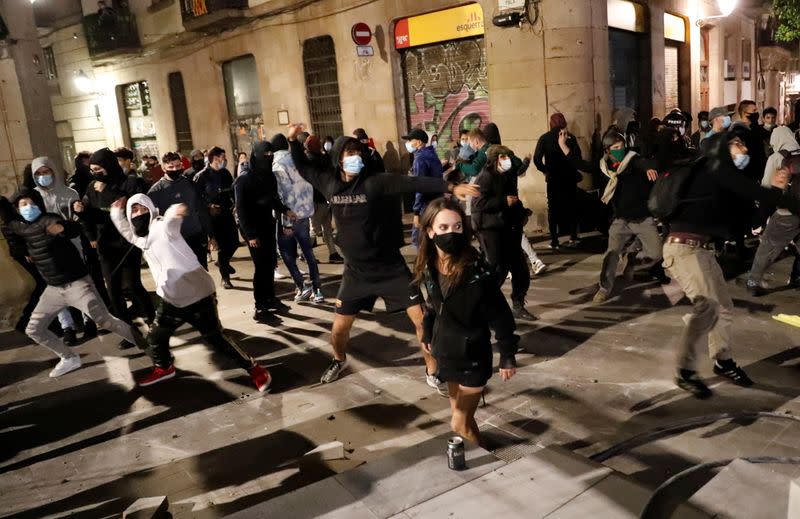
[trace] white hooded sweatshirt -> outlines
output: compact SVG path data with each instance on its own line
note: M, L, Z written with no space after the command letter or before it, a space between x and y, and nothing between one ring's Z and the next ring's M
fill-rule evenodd
M55 168L51 160L46 156L42 156L34 159L31 164L35 189L41 194L45 207L46 212L56 214L68 221L74 220L74 214L72 208L74 202L80 200L77 191L64 185ZM39 184L40 179L34 174L40 169L44 167L49 168L52 173L53 178L52 183L48 186L43 186ZM80 238L76 237L71 240L82 254L82 248Z
M201 265L195 255L182 236L180 231L183 218L177 215L178 204L169 207L163 217L159 217L151 199L143 194L135 194L127 202L126 213L121 208L111 207L111 218L121 235L129 242L143 250L143 254L155 282L157 294L166 302L178 308L184 308L214 294L216 290L213 280L209 274ZM144 237L137 236L133 231L131 220L132 204L139 204L148 208L150 212L149 234Z
M785 151L792 152L800 149L800 145L795 139L791 129L785 126L775 127L770 138L770 144L774 152L767 160L764 174L761 184L765 187L772 187L772 178L774 174L782 165L784 157L780 152ZM777 213L783 215L789 215L792 213L786 209L777 209Z

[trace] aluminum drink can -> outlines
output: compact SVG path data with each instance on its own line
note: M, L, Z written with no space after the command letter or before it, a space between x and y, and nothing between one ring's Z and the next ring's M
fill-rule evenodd
M464 442L462 438L458 436L453 436L448 441L447 453L448 467L452 470L465 470L466 468L465 451Z

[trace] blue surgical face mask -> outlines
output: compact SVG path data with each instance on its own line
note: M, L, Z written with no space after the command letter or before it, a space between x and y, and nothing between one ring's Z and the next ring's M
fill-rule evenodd
M722 127L723 125L723 128L727 129L731 126L732 120L731 122L731 117L726 115L723 120Z
M343 169L347 174L354 175L359 175L364 166L363 161L360 155L351 155L353 156L348 156L343 159Z
M227 165L227 160L223 160L220 164L220 168L223 169L225 169Z
M48 187L52 185L54 180L53 175L47 174L49 175L44 175L38 176L36 177L37 181L38 184L43 187Z
M38 206L34 204L30 204L19 208L20 215L28 222L32 222L41 216L42 212Z
M412 144L408 141L405 142L405 147L408 153L410 154L415 152L416 150Z
M746 154L735 154L733 161L735 166L740 170L745 169L749 164L750 160L750 156Z

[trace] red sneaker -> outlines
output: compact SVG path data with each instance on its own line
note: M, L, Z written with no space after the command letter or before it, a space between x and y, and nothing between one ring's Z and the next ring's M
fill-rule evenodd
M252 380L259 392L263 392L267 390L270 385L272 380L271 376L267 370L263 367L259 365L254 365L249 371Z
M137 380L137 384L141 387L145 387L173 378L176 373L174 365L171 365L167 368L161 368L157 366L154 366L152 371L147 375Z

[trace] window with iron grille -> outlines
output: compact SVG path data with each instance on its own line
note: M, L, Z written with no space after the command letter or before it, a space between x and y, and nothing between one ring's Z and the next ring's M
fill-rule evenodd
M46 75L48 80L52 80L57 79L58 75L57 70L56 63L52 46L42 48L43 53L45 68Z
M168 82L175 126L178 151L188 155L193 147L193 142L185 94L184 84L181 72L173 72L168 75Z
M336 58L334 44L332 37L327 35L306 40L303 45L303 60L311 128L313 133L321 137L330 136L335 137L343 135L343 130Z

